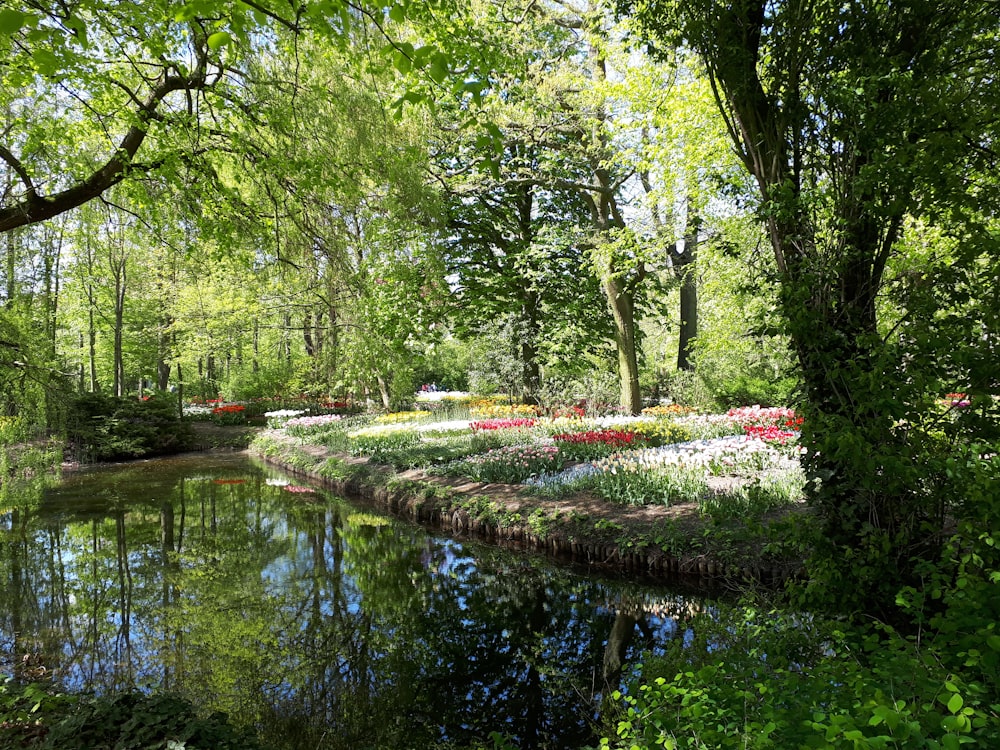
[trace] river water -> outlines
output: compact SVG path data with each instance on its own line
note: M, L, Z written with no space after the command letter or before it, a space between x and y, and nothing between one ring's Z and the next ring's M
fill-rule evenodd
M523 748L573 748L592 742L602 692L619 685L619 666L688 633L683 622L705 602L667 589L591 575L523 553L437 536L338 498L245 457L235 454L187 456L73 472L55 487L3 503L0 514L0 672L24 679L51 679L70 690L172 690L204 709L225 711L236 725L254 727L265 745L281 749L470 747L498 731Z

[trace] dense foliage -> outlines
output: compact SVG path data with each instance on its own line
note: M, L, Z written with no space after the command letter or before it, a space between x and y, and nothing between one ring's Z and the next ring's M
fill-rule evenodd
M36 684L19 685L0 684L0 748L32 747L41 750L111 750L117 748L134 748L138 750L155 750L161 748L185 748L189 750L253 750L259 746L255 738L234 728L224 714L216 713L201 717L195 707L181 698L168 694L146 695L136 692L127 692L105 697L89 697L53 694L47 686Z
M260 2L118 3L90 0L48 6L14 0L0 9L0 390L5 470L58 434L78 459L109 460L174 452L193 443L179 405L196 395L218 424L244 424L251 403L302 398L385 412L408 413L415 389L465 385L499 394L475 418L536 419L582 399L635 415L648 400L716 408L762 403L795 405L803 423L758 425L749 430L771 457L801 448L810 515L787 541L813 555L792 602L810 612L879 618L887 650L937 661L963 704L940 719L992 722L996 716L997 505L992 496L999 431L1000 253L995 2L987 1L685 0ZM316 439L402 467L460 465L484 480L522 481L572 460L597 461L587 487L633 504L703 490L700 477L681 485L653 447L679 441L690 425L656 420L609 434L606 426L544 433L562 446L558 460L504 426L458 437L418 435L401 420L328 424ZM833 652L861 648L873 682L834 660L816 657L819 675L840 664L867 702L835 727L814 719L830 741L867 741L888 722L877 651L849 626ZM930 746L956 742L965 724L936 736L938 689L916 685L922 703L896 707L893 722ZM744 510L765 508L788 493L762 480L739 488ZM786 727L762 713L740 730L764 743ZM683 690L726 672L696 670ZM662 684L647 695L667 703L678 696ZM764 687L789 689L780 669Z
M102 461L128 459L170 454L192 449L194 443L194 433L190 422L181 417L175 397L168 394L155 395L143 400L131 398L117 398L100 394L81 394L69 404L66 425L67 447L76 459L87 461Z

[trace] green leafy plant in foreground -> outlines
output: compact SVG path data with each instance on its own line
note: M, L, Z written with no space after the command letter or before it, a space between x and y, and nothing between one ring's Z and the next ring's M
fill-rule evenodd
M126 748L134 750L254 750L260 746L253 737L234 728L223 713L201 716L188 701L168 693L153 694L127 693L95 697L61 694L43 685L19 685L8 680L0 689L0 747L33 747L42 750L92 750Z
M737 748L923 748L996 747L1000 739L1000 709L986 684L958 676L941 663L935 650L883 626L841 629L842 624L782 612L760 611L748 606L722 614L716 621L704 616L689 624L695 639L671 645L663 657L649 660L639 668L643 676L625 691L611 695L614 719L609 719L610 736L602 739L601 748L660 748L698 750Z

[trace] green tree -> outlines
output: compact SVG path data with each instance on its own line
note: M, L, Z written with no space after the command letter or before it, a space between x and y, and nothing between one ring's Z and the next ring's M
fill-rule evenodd
M461 120L475 132L475 151L446 154L442 161L467 178L459 185L468 191L470 175L483 174L477 196L492 191L492 205L505 204L508 218L501 224L493 211L494 231L503 233L503 242L490 241L505 253L516 250L516 257L504 269L509 278L527 280L528 291L539 286L534 275L543 256L525 254L529 248L562 247L561 256L577 255L583 261L576 274L590 276L583 288L596 284L604 301L617 354L621 405L631 413L640 410L638 320L656 296L651 287L658 277L649 271L663 258L649 243L640 242L630 218L639 159L637 152L641 127L632 121L628 99L617 79L629 76L629 58L605 3L580 3L476 5L477 13L464 28L465 35L503 39L489 55L494 68L487 86L472 99L482 100L479 118ZM528 330L537 330L537 301L527 300L528 315L521 314ZM546 219L553 220L549 207L562 207L563 213L551 232L542 232ZM492 219L484 217L474 226L476 242L486 235L481 226ZM458 189L459 199L470 196Z
M944 489L949 483L926 429L933 399L951 390L990 395L996 386L988 366L992 330L983 292L996 272L995 235L989 207L998 185L993 177L997 80L988 63L998 35L991 4L908 2L896 7L883 4L749 0L627 3L655 39L674 46L682 36L700 53L711 76L730 135L745 166L757 182L780 281L780 304L806 386L806 437L811 502L820 515L821 589L838 602L891 610L899 584L916 581L918 561L937 558L942 516L962 508ZM892 278L887 271L906 248L905 229L914 217L940 229L956 245L930 248L929 263L913 276ZM901 309L898 328L880 325L879 301L888 298ZM980 314L976 335L956 339L959 316Z
M277 52L256 66L260 103L255 122L239 125L244 149L220 171L232 178L239 201L249 207L259 242L253 262L271 275L270 301L282 307L290 334L287 352L295 350L306 384L337 392L378 393L385 407L413 396L407 372L424 346L437 336L442 276L432 239L438 203L426 180L427 151L424 119L416 112L404 121L393 120L387 108L400 91L391 67L372 50L368 27L357 21L350 51L341 51L303 41L298 49ZM295 69L295 54L309 54L314 62L288 81L286 70Z
M64 258L66 239L66 222L58 221L37 232L22 231L9 233L0 240L4 261L0 271L0 362L0 413L21 416L30 424L44 427L56 424L60 405L58 393L64 386L64 374L60 369L57 348L57 318L59 302L60 268Z
M221 30L222 18L196 17L185 9L175 16L163 3L124 6L98 1L46 7L28 2L5 3L0 19L0 47L3 51L1 109L6 114L0 156L6 174L13 177L0 202L0 232L43 221L86 203L127 178L146 174L184 156L196 156L205 150L171 136L180 131L190 131L211 109L214 91L226 77L222 51L231 35Z
M554 189L523 179L523 171L543 158L536 146L515 131L495 156L496 174L466 168L483 156L474 147L475 133L470 133L469 143L444 143L438 150L448 195L448 217L443 240L446 268L454 287L452 294L456 331L468 338L481 336L501 322L512 340L491 342L503 351L511 350L518 367L502 377L502 388L526 403L538 401L543 371L571 371L583 355L600 347L611 335L610 323L596 278L580 271L588 261L575 240L580 220L585 220L586 206L573 191ZM460 165L448 174L448 165Z

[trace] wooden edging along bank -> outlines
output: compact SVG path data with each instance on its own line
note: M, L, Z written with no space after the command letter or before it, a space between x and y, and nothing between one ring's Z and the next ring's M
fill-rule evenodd
M672 555L640 538L621 537L611 541L573 532L572 523L555 515L545 519L544 529L533 528L523 517L523 510L545 508L545 501L519 492L515 485L457 482L415 470L397 473L391 467L373 464L366 458L352 457L272 437L279 449L266 449L255 443L247 450L250 454L290 474L307 479L348 498L362 501L388 514L452 536L478 539L505 547L540 553L562 562L647 578L676 581L696 579L702 583L736 581L776 586L796 573L794 567L778 565L737 565L722 562L711 554ZM321 470L330 459L348 465L346 476L328 476ZM496 504L507 508L497 519ZM474 511L484 503L490 508L480 513Z

